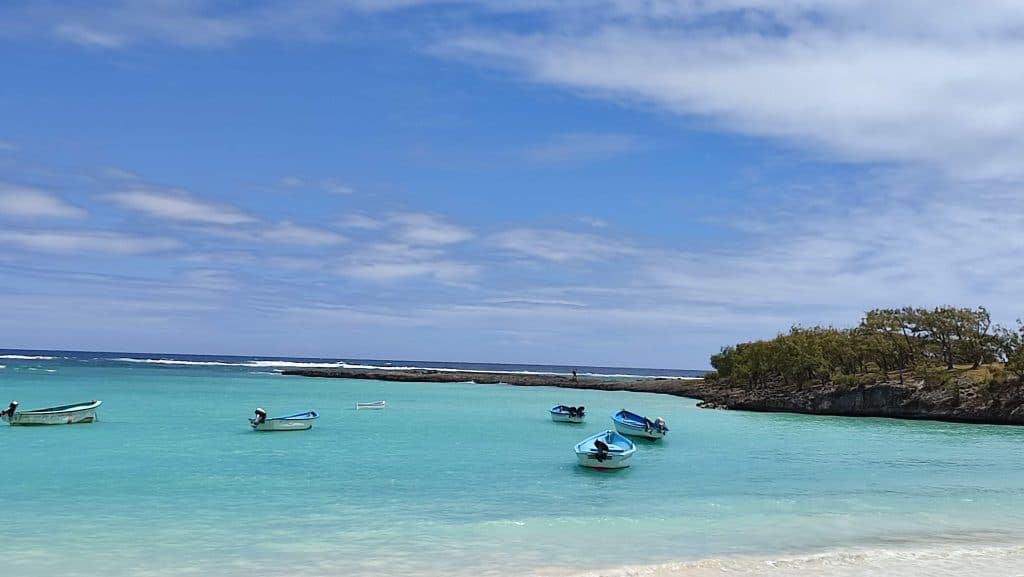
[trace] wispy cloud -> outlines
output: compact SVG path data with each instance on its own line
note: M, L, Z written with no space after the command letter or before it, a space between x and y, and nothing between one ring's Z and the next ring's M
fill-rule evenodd
M684 116L708 118L737 133L769 137L845 160L914 163L966 178L1024 178L1024 141L1018 137L1024 127L1024 76L1006 74L1024 55L1024 39L1012 32L1024 24L1024 12L1010 3L916 2L892 3L876 0L788 2L753 0L720 3L668 2L654 4L644 3L596 2L602 8L584 12L550 10L576 25L513 34L497 31L468 34L446 41L444 53L521 71L530 80L576 89L582 94L652 105Z
M342 217L339 222L339 225L344 228L368 230L373 230L382 228L387 225L384 220L372 217L368 215L360 213L351 213Z
M355 190L351 187L333 179L328 179L321 182L321 185L324 190L333 194L345 195L352 194Z
M0 216L23 218L80 218L86 216L86 211L65 202L53 194L37 188L0 182Z
M425 213L399 213L390 216L389 221L397 227L398 238L405 242L415 245L445 245L459 243L473 238L474 234L468 229L451 223L439 216Z
M124 45L129 40L124 36L114 33L101 31L86 24L74 23L65 23L55 26L53 32L57 37L70 42L84 46L99 48L118 48Z
M499 248L510 253L543 261L560 262L599 262L626 255L638 254L639 250L626 243L591 234L577 233L554 229L519 228L496 233L490 237L490 241Z
M301 187L305 185L305 180L301 178L294 176L289 176L280 178L277 184L279 188L288 189L293 189Z
M131 255L167 251L182 246L179 240L163 237L150 237L103 231L73 230L0 230L0 245L12 246L36 252L57 253L96 253L120 255Z
M452 283L462 283L473 277L479 269L476 265L448 260L441 260L425 262L414 262L410 261L396 262L368 262L361 259L349 264L345 267L344 274L355 278L377 282L388 282L423 277L431 278L439 282Z
M0 152L9 152L18 150L18 147L13 143L9 141L0 140Z
M329 230L314 227L299 225L288 221L284 221L264 229L260 233L264 239L278 243L311 246L326 246L340 244L347 240L344 236Z
M545 141L525 150L526 159L539 164L559 165L565 164L572 165L603 161L640 150L646 146L642 140L632 134L575 132L555 135Z
M605 228L608 226L608 222L604 220L595 217L587 216L581 216L576 219L577 221L592 227L595 228Z
M139 212L154 218L176 221L224 225L234 225L255 222L254 218L229 205L212 203L197 199L182 191L147 190L140 189L106 195L108 199L125 208Z
M338 268L338 274L362 280L377 282L388 282L401 281L417 278L426 278L445 283L465 283L477 275L480 269L478 265L460 261L447 257L442 248L415 246L403 243L381 242L367 245L346 255L344 266Z

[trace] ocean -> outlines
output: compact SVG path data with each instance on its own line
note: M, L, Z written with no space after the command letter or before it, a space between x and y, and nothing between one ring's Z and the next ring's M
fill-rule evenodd
M571 576L575 575L754 576L1024 575L1024 428L702 410L690 399L651 394L454 383L404 383L287 377L276 371L295 366L430 366L437 368L659 376L697 376L700 371L326 359L287 359L9 350L0 352L0 406L15 398L27 409L92 399L102 399L98 423L72 426L0 428L0 556L4 574L20 576L165 576L282 574L312 576ZM663 442L640 442L630 469L600 472L577 467L572 448L576 441L611 426L610 414L622 408L665 419L672 430ZM259 405L272 416L313 409L321 415L311 431L279 433L252 433L246 420ZM586 425L551 423L547 408L559 403L587 406ZM355 401L388 400L386 411L355 411Z

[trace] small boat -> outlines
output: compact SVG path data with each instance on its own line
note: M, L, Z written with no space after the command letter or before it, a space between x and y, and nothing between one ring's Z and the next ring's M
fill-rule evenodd
M585 416L585 407L581 406L577 407L558 405L550 409L551 420L557 422L583 423Z
M612 430L608 430L589 437L576 445L575 450L580 466L601 469L615 469L628 467L630 459L636 451L634 443L624 436Z
M250 423L252 428L257 431L283 431L306 430L311 428L314 420L319 417L315 411L308 411L280 417L268 419L266 416L266 411L259 407L255 411L256 416L250 419Z
M646 417L631 412L624 409L611 416L616 430L621 434L652 439L660 439L664 437L669 430L664 420L659 417L652 421Z
M356 410L365 409L386 409L386 401L380 400L381 401L365 402L357 402L355 406Z
M8 407L0 412L0 418L12 425L50 425L88 423L97 421L97 409L103 401L93 400L87 402L25 411L18 411L18 401L12 401Z

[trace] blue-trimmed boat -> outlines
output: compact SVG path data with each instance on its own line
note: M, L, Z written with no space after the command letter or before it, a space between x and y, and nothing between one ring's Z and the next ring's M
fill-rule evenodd
M266 411L258 407L255 411L255 417L250 418L251 427L256 431L283 431L306 430L311 428L314 420L319 417L316 411L308 411L285 416L267 419L266 415Z
M636 451L634 443L626 437L612 430L608 430L589 437L576 445L575 450L579 464L583 466L598 469L615 469L628 467L630 459Z
M581 406L577 407L562 405L557 405L550 409L551 420L557 422L583 423L585 418L585 407Z
M612 415L612 419L616 430L621 434L652 439L660 439L664 437L669 430L664 420L659 417L652 421L646 417L623 409Z

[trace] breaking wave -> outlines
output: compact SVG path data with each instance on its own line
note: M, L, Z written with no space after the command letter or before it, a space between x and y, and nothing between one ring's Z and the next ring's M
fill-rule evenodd
M13 354L3 354L5 355L0 355L0 359L19 360L52 360L56 358L52 356L36 356Z

